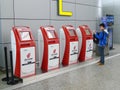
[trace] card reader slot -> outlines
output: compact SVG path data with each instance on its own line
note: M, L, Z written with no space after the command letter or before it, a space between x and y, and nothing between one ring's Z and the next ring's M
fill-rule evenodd
M70 40L75 41L73 40L77 40L74 38L70 38Z
M91 37L86 37L86 39L91 39Z
M21 46L30 46L32 44L28 43L23 43L25 44L21 44Z
M53 40L49 41L49 43L55 43L57 41L51 41Z

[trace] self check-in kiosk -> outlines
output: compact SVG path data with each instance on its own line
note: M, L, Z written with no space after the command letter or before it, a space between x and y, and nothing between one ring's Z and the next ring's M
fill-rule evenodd
M39 51L38 49L39 53L39 64L41 69L46 72L47 71L59 68L60 61L59 52L59 39L57 35L54 27L52 26L42 26L38 31L38 43Z
M79 28L77 30L78 33L77 33L79 37L79 41L83 41L79 43L82 43L82 45L80 44L78 45L81 45L80 49L81 47L80 51L79 58L80 61L84 61L87 60L92 59L93 51L93 38L92 33L90 29L87 25L82 25L84 26L79 26Z
M78 38L75 30L73 26L71 25L64 25L66 26L62 26L62 28L60 30L60 51L61 49L60 53L61 59L60 59L63 65L65 66L71 64L77 63L78 61Z
M35 42L32 35L31 31L29 27L25 27L17 26L15 27L13 27L11 31L11 46L13 54L13 67L14 75L17 77L22 78L34 75L36 74L35 65L36 61L35 56L35 49L36 47Z

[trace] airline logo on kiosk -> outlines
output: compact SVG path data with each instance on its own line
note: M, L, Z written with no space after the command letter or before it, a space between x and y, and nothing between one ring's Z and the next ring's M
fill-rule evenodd
M35 72L35 47L30 47L26 48L21 48L21 53L20 51L21 55L20 53L21 57L21 77L23 77L34 74Z
M77 62L78 52L78 42L70 42L70 57L69 64L76 63Z
M53 45L48 45L49 50L48 48L49 51L48 52L49 57L48 55L48 69L52 69L60 67L59 66L59 44L51 44Z
M88 58L89 59L93 58L92 57L93 51L93 40L91 38L90 40L86 40L86 57L85 55L87 61Z
M56 53L56 49L54 49L53 51L54 55Z
M54 49L52 54L50 55L53 56L58 55L57 51L58 50ZM52 58L51 59L52 61Z
M74 51L76 48L76 46L74 46Z
M88 44L88 48L87 52L92 51L93 51L93 48L91 43Z
M29 61L33 59L31 56L31 53L27 53L26 56L25 61Z
M29 58L30 58L31 54L32 53L28 53L26 57Z
M51 50L53 47L53 53L52 51L50 60L52 60L60 57L57 55L59 54L57 48L52 46L51 45ZM55 49L54 50L54 48L55 48Z
M71 55L78 54L77 46L75 46L77 45L73 46L72 53Z
M75 46L77 45L73 46L72 52L74 53L70 55L77 54L79 53L77 53L78 49L77 51L77 46Z
M74 46L74 51L76 51L76 46Z

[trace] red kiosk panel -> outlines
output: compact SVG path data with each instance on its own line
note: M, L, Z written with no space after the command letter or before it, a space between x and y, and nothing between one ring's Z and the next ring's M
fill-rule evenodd
M17 27L13 27L13 29L11 31L11 43L13 55L13 59L14 75L17 77L22 78L34 75L36 74L35 61L36 63L35 55L35 51L36 45L31 33L31 31L29 27L21 26L23 27L19 26L15 26Z
M79 56L79 60L82 61L88 60L92 58L93 50L93 38L92 33L88 26L86 25L82 25L84 26L79 26L79 28L82 34L82 46L81 51Z
M44 27L40 27L41 32L38 32L42 34L38 34L43 36L43 40L40 41L44 41L43 44L44 42L44 46L43 55L42 63L41 67L42 71L46 71L44 72L51 70L59 68L59 40L57 35L55 31L55 28L52 26L42 26ZM38 38L39 40L41 39L39 38Z
M73 26L71 25L67 25L62 27L65 34L66 39L65 43L66 42L64 55L63 58L62 63L64 66L77 63L78 62L77 58L78 60L77 56L78 58L78 38L75 30Z

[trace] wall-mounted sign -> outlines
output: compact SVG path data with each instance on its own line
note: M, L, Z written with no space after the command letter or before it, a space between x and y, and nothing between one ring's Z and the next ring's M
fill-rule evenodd
M68 11L64 11L63 8L63 0L58 0L58 15L61 16L72 16L72 12Z

